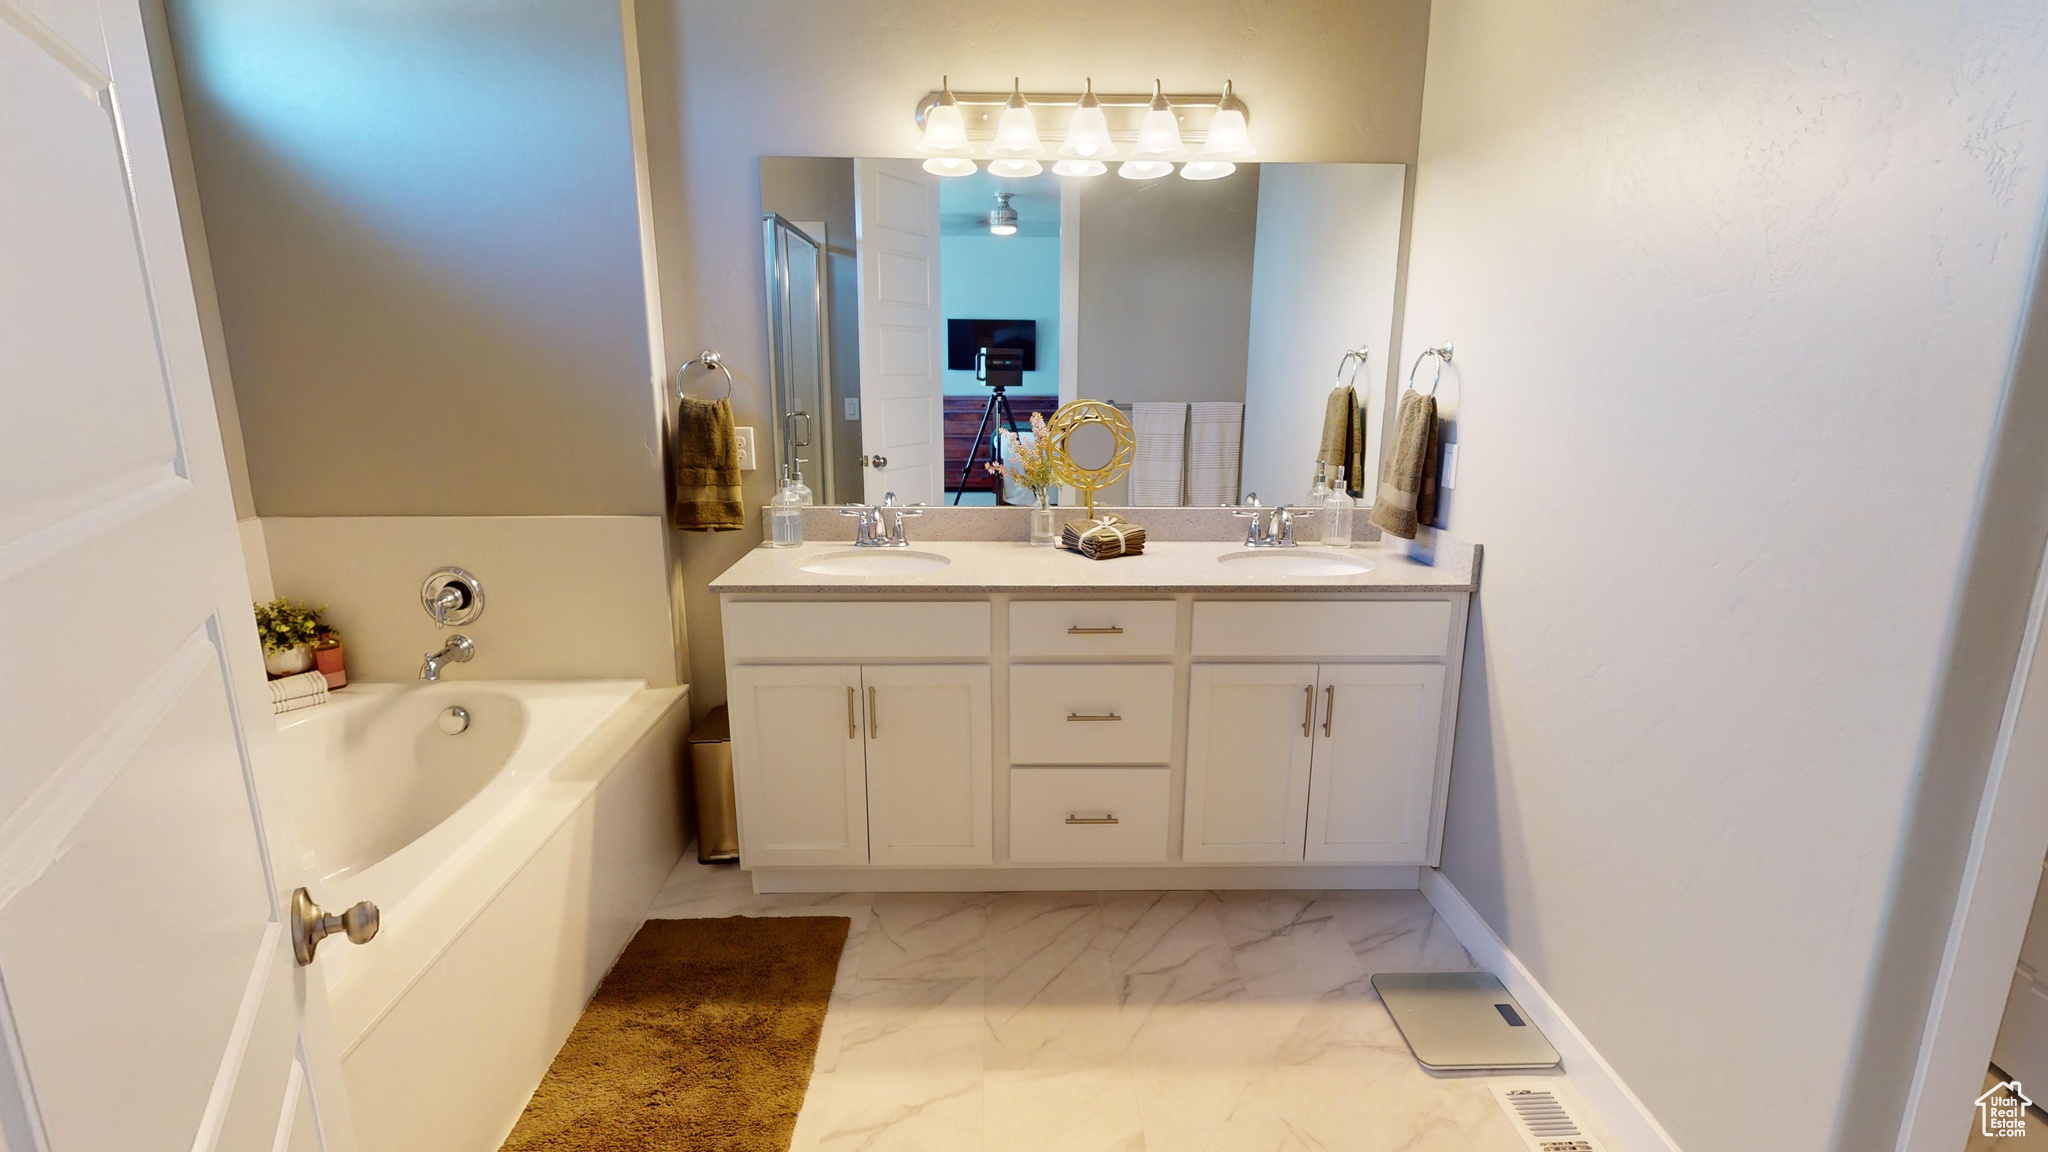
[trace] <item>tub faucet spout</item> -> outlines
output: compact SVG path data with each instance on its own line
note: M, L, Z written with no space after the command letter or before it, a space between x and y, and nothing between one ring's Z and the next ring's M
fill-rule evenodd
M428 682L437 682L445 665L470 661L474 655L474 643L462 633L450 637L442 649L424 657L418 677Z

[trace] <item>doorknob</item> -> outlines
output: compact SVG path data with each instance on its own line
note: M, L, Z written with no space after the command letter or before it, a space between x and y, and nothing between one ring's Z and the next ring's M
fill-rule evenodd
M367 943L377 935L380 925L380 911L374 903L362 901L338 915L323 912L310 896L308 890L302 887L293 892L290 914L290 925L295 957L300 966L308 965L313 961L318 944L329 935L342 932L353 944Z
M880 469L886 468L888 464L887 457L882 455L864 455L859 458L859 463L864 466Z

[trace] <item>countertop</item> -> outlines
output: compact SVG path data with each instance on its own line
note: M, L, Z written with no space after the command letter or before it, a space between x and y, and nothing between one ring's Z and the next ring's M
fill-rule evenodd
M1479 546L1438 531L1417 542L1386 539L1341 550L1345 556L1370 562L1373 568L1360 574L1287 576L1263 570L1258 560L1219 562L1221 556L1245 551L1241 544L1209 541L1150 541L1142 554L1095 562L1065 550L1010 541L916 540L905 550L876 549L881 554L903 551L944 555L951 563L934 571L905 575L829 575L806 572L800 567L825 555L854 551L845 542L809 542L796 548L757 547L710 583L710 590L720 594L828 593L847 594L1058 592L1100 594L1204 592L1257 593L1329 593L1389 591L1476 591L1480 556ZM1340 551L1306 543L1296 550L1303 555Z

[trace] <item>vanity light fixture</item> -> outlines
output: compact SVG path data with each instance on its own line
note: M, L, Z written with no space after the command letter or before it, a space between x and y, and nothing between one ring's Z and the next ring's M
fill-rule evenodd
M1132 180L1147 180L1160 178L1172 173L1173 165L1165 160L1126 160L1119 165L1117 172L1120 177Z
M925 114L921 140L917 147L918 153L931 157L923 165L926 171L943 176L964 176L973 174L978 168L970 158L974 148L967 135L965 119L949 86L949 78L942 77L942 86L936 102Z
M1092 77L1084 81L1084 90L1068 127L1066 139L1059 149L1060 156L1083 160L1102 160L1114 155L1115 149L1106 117L1092 89ZM1106 169L1098 163L1092 174L1099 174Z
M1021 178L1039 175L1044 170L1042 164L1034 159L1024 159L1006 158L991 161L988 169L991 174L1001 177Z
M1180 135L1179 124L1170 104L1163 95L1160 82L1156 80L1151 101L1140 125L1136 143L1131 152L1131 159L1145 161L1177 160L1187 157L1188 151Z
M1233 173L1236 167L1234 163L1227 161L1194 160L1183 163L1180 173L1183 178L1197 181L1218 179Z
M1079 177L1090 177L1102 175L1107 171L1107 166L1099 160L1063 159L1053 165L1052 171L1060 176Z
M1230 80L1226 82L1224 91L1209 125L1207 138L1199 155L1201 159L1210 161L1246 159L1254 155L1255 151L1249 138L1246 110L1242 102L1235 97Z
M1013 91L996 127L995 137L987 150L993 158L1034 158L1045 154L1029 104L1022 95L1020 78L1013 78Z
M997 207L990 211L987 218L990 234L998 236L1009 236L1017 233L1019 216L1010 203L1013 192L996 193Z

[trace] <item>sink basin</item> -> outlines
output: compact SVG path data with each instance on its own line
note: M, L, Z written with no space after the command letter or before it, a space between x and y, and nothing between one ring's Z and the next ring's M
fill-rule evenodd
M1245 550L1226 553L1219 557L1219 562L1232 565L1239 569L1275 576L1339 576L1364 574L1375 567L1371 561L1346 555L1340 552L1299 548L1270 550Z
M813 574L855 576L896 576L920 574L945 568L950 562L947 557L932 553L887 549L852 549L825 553L798 565L800 570Z

